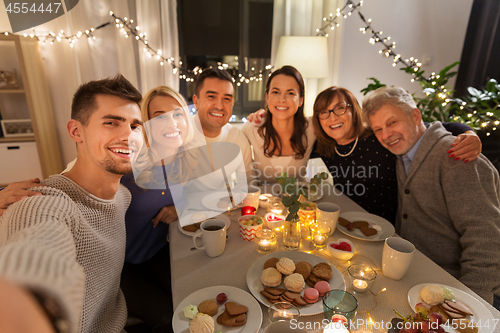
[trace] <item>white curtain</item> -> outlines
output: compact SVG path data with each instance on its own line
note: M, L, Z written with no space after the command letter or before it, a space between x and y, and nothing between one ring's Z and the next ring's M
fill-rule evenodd
M163 83L178 90L178 75L172 74L172 67L167 63L162 67L156 58L147 56L142 43L138 43L133 37L125 38L112 21L111 24L94 32L97 40L89 40L82 36L72 49L66 40L49 44L41 45L41 51L52 102L61 150L63 163L67 163L76 157L76 150L72 141L68 139L66 124L69 119L72 96L80 84L88 81L114 76L118 73L122 74L144 94L148 90ZM177 63L179 58L177 25L176 0L80 0L76 7L66 14L54 20L35 28L38 35L52 31L58 34L62 29L68 36L111 21L110 10L120 17L132 18L140 27L142 32L147 32L150 47L161 51L166 57L174 57ZM31 30L24 31L29 34Z
M273 19L273 31L271 64L274 65L278 49L279 41L281 36L316 36L316 29L320 28L324 25L323 17L328 17L330 13L336 13L336 9L342 7L345 1L341 0L274 0ZM334 85L338 85L338 80L340 61L340 49L342 37L342 26L343 20L339 20L340 26L329 32L328 44L330 63L329 73L327 77L320 79L305 79L306 92L305 101L305 110L307 115L312 115L312 106L317 93L330 86Z

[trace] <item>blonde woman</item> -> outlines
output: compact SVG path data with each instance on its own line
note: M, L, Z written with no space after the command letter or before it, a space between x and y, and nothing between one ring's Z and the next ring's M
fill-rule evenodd
M151 90L145 95L141 104L141 109L144 126L145 144L133 168L134 173L123 176L121 181L132 193L132 201L126 213L126 255L122 274L121 287L126 298L129 315L141 319L154 331L162 332L171 330L171 320L173 314L170 277L169 250L167 239L169 224L178 218L177 210L184 209L178 205L174 208L174 203L182 202L183 190L182 183L188 181L195 164L195 159L190 153L190 148L194 143L196 130L193 126L193 121L184 98L177 92L167 86L160 86Z

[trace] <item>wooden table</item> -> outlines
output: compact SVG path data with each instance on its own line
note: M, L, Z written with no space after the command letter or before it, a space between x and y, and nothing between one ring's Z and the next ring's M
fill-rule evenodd
M475 297L489 309L495 319L500 319L500 312L495 309L472 291L420 252L416 251L412 264L403 279L395 281L385 277L381 271L381 258L384 241L371 242L349 238L355 246L355 256L348 262L341 262L331 257L326 249L312 253L328 260L343 274L347 286L346 270L349 265L355 263L365 263L376 269L378 275L372 290L375 295L356 296L359 302L357 319L370 320L375 323L379 323L379 327L373 326L367 330L359 328L359 332L387 332L381 326L382 322L386 323L395 317L393 309L405 315L412 313L407 297L410 288L420 283L440 283L459 289ZM181 233L178 229L177 222L170 225L170 240L172 283L174 309L186 297L197 290L214 285L227 285L237 287L249 292L246 282L247 270L254 261L264 255L256 251L254 244L244 240L239 236L238 219L241 215L239 209L227 214L232 222L231 226L228 230L228 237L224 254L215 258L209 258L203 250L190 251L193 246L192 238ZM360 211L365 211L346 196L333 193L327 193L319 202L332 202L340 206L341 212ZM323 314L308 316L301 316L301 322L320 322L325 318ZM204 211L200 198L190 198L190 205ZM339 238L348 238L337 229L329 239L330 242ZM270 323L265 312L261 329ZM500 332L500 324L496 326L491 332ZM262 216L266 213L262 208L257 212ZM280 239L278 251L284 250ZM322 332L322 330L310 329L309 332ZM262 305L264 311L268 308Z

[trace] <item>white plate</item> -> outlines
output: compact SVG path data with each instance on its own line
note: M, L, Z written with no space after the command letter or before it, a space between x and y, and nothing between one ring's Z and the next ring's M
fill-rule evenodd
M314 255L302 252L285 251L268 254L258 259L252 264L247 272L247 284L250 291L257 300L263 304L269 307L272 303L269 302L267 298L260 294L260 291L264 289L264 285L261 282L261 276L265 262L269 259L273 257L279 258L286 257L292 260L296 263L300 261L305 261L314 266L317 264L322 262L329 263L332 268L332 277L329 282L331 290L336 289L345 290L345 283L341 273L334 266L324 259ZM308 304L299 308L300 314L303 315L310 315L323 313L323 308L321 300L313 304ZM285 288L283 282L279 287ZM306 288L310 288L309 287L306 283Z
M221 214L210 218L208 219L219 219L225 222L227 230L230 227L231 223L230 219L225 215ZM192 236L196 233L195 232L191 232L184 230L181 226L179 222L177 222L178 228L181 232L182 233L188 236ZM205 214L205 215L209 216L209 214L213 214L213 211L200 211L200 212ZM194 212L187 215L186 218L190 219L192 214L197 213L199 212Z
M217 203L221 200L219 199L226 197L229 202L229 196L227 191L220 191L218 192L214 192L207 195L202 198L202 203L207 209L220 212L226 212L228 209L228 207L222 208L218 207ZM238 205L243 199L242 197L242 199L238 201L239 197L238 193L233 193L233 201L234 199L236 205Z
M215 327L215 332L219 331L223 332L240 333L255 333L259 331L262 321L262 309L256 300L247 292L238 288L230 286L212 286L196 291L184 299L177 307L174 313L172 323L173 329L175 333L189 333L189 327L191 320L185 317L182 309L191 304L198 306L203 300L212 300L216 301L216 296L220 293L225 293L227 296L227 301L231 301L244 306L248 307L247 318L246 324L235 328L222 326L218 324L216 319L219 314L223 313L225 309L224 305L219 305L219 309L217 314L213 316Z
M348 220L352 222L359 221L365 221L369 223L371 227L373 227L378 230L377 234L368 237L363 234L362 231L357 228L354 228L353 231L348 231L346 227L344 227L337 223L337 229L343 233L351 237L362 240L373 241L382 241L389 237L393 236L395 232L394 226L388 221L383 218L376 215L362 212L348 212L344 213L340 213L340 217Z
M456 300L462 302L469 307L474 315L467 318L476 323L481 319L481 326L479 329L478 333L491 333L493 330L495 325L494 318L490 311L480 302L477 299L461 290L441 284L436 284L442 287L446 287L453 291ZM408 291L408 301L411 308L415 311L415 305L422 302L423 303L420 293L421 289L430 283L425 283L414 286ZM444 326L446 331L456 333L460 333L450 327ZM487 322L489 327L485 326Z

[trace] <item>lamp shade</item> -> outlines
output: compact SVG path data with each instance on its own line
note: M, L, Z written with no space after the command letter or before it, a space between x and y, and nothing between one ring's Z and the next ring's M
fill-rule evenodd
M329 65L328 56L327 37L321 36L282 36L280 39L277 55L275 63L275 68L277 69L285 65L290 65L295 67L301 73L304 78L321 78L329 76Z

